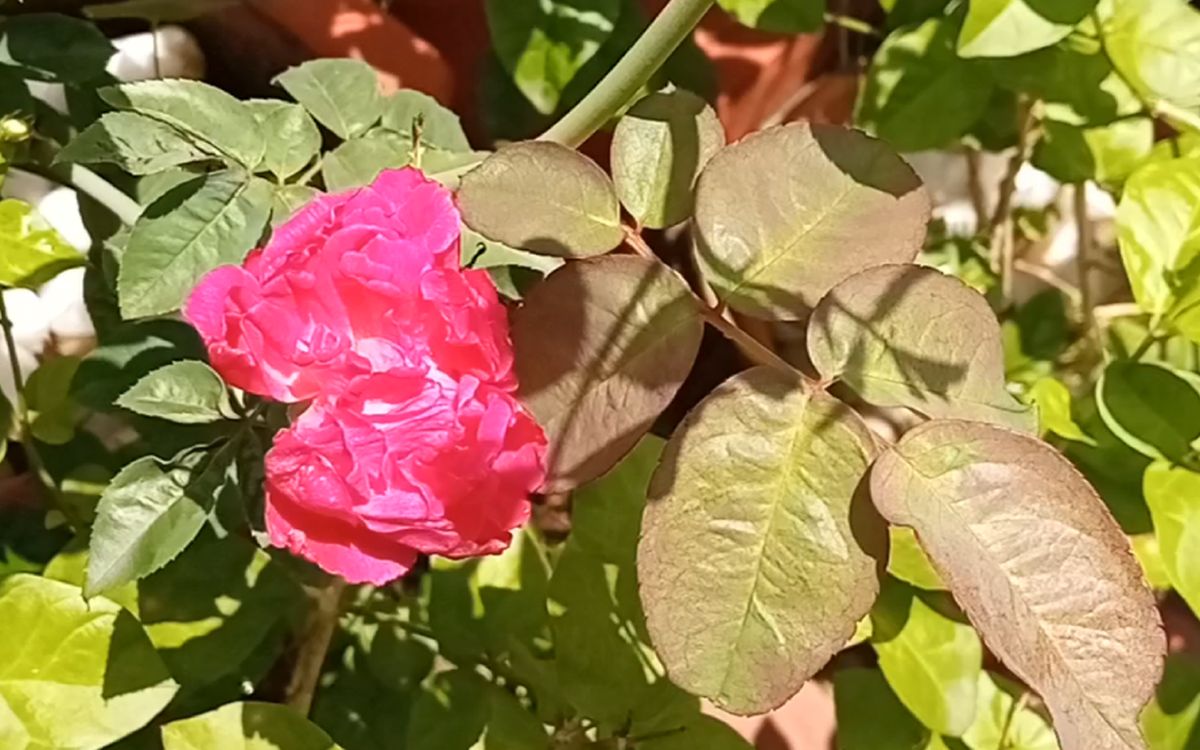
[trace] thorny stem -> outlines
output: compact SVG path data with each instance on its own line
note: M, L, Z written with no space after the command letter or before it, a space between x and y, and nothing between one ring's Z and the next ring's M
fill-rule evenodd
M689 290L703 319L719 331L742 351L746 357L757 364L770 366L798 376L806 386L815 386L814 381L725 316L722 304L709 305L693 291ZM636 228L623 227L626 242L638 255L659 263L663 262L653 252Z
M624 106L631 100L691 32L712 5L715 0L671 0L668 4L615 66L585 97L560 120L540 136L538 140L551 141L576 148L602 127Z
M20 440L31 469L40 481L43 488L55 507L63 516L73 530L80 531L85 528L85 524L72 507L63 501L52 478L47 471L35 444L27 402L24 393L24 383L18 357L12 323L3 294L0 291L0 328L3 332L3 339L8 355L17 403L15 405L19 422Z
M326 656L341 613L341 604L348 584L339 577L331 576L328 583L316 593L308 627L298 652L297 661L286 691L286 704L305 716L309 713Z

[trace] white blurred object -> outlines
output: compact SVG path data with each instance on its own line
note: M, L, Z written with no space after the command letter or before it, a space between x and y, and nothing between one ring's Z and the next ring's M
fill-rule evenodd
M82 338L95 336L95 330L84 300L83 290L85 269L81 267L67 270L45 284L39 291L45 316L51 331L57 338Z
M118 51L110 60L107 66L107 71L122 81L136 81L157 78L179 78L200 79L204 77L206 67L204 54L193 36L181 27L173 25L160 26L155 32L145 32L122 37L112 40ZM157 67L155 60L155 35L157 35Z
M16 346L16 355L23 381L27 379L38 363L37 357L42 351L49 336L49 326L40 297L34 292L24 289L11 289L1 292L5 306L13 323L13 336ZM0 336L0 388L10 403L14 403L16 398L11 363L11 356L4 338Z
M92 245L92 239L83 222L80 210L78 195L75 190L67 187L57 187L34 202L34 206L44 219L70 244L82 253L86 253Z

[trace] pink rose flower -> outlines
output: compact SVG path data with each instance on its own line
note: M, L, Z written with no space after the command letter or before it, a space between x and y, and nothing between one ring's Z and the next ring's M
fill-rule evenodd
M407 572L420 552L456 558L498 553L509 546L512 531L529 519L528 495L544 481L545 439L539 426L510 393L467 376L457 381L435 371L412 370L367 375L354 380L344 393L333 399L319 401L278 437L266 458L268 534L273 545L287 548L354 583L383 584Z
M515 386L505 312L485 271L459 269L459 216L448 191L413 169L387 170L368 188L318 198L277 229L266 247L251 254L242 266L223 266L206 275L191 295L184 313L204 339L214 366L233 386L283 402L307 401L328 390L340 388L357 375L432 358L449 375L469 375L507 386Z
M203 336L214 367L230 384L281 402L314 402L289 429L280 432L266 458L267 528L270 540L353 582L385 583L407 572L419 553L463 557L501 552L529 515L528 495L544 481L546 440L541 428L518 403L506 313L486 272L459 268L460 219L448 191L413 169L385 171L369 188L316 199L276 231L266 247L251 254L242 266L219 267L202 279L186 305L185 316Z

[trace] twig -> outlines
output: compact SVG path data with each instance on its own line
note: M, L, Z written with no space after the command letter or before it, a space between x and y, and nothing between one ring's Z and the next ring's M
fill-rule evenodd
M885 36L880 31L864 20L847 15L835 13L824 13L824 21L827 23L855 33L881 39Z
M286 704L305 716L309 713L328 650L340 616L341 603L348 584L339 577L330 577L328 584L318 591L314 597L314 605L304 639L300 646L295 667L286 691Z
M624 106L629 102L686 38L713 4L714 0L671 0L668 4L608 74L569 112L538 138L576 147L601 128Z
M1007 715L1000 734L997 750L1007 750L1009 741L1009 734L1015 722L1016 716L1026 707L1030 695L1028 691L1024 691L1013 704Z
M1131 353L1129 358L1133 361L1138 361L1148 352L1150 348L1161 340L1161 336L1153 331L1149 331L1145 336L1136 349Z
M37 478L53 506L61 513L73 530L80 531L86 528L85 522L61 496L38 451L32 429L28 406L24 392L24 381L18 357L12 323L2 291L0 291L0 326L2 330L4 343L7 350L16 398L15 408L18 416L20 441L32 472Z
M749 360L757 364L770 366L798 376L806 386L817 387L817 383L726 317L724 307L719 303L715 305L708 303L693 291L689 290L703 319L723 334L743 352ZM640 256L661 263L662 261L656 256L637 230L631 227L624 227L625 242Z
M977 227L982 227L984 222L988 219L986 196L983 189L981 174L980 153L977 149L968 146L965 150L968 180L968 189L971 203L976 216Z
M1073 212L1077 230L1077 265L1079 281L1079 300L1087 335L1099 344L1098 332L1094 310L1095 301L1090 280L1090 263L1094 241L1093 240L1092 227L1088 214L1086 183L1080 182L1073 187Z
M1014 270L1036 278L1066 295L1073 304L1081 304L1081 290L1056 274L1049 268L1017 257L1014 261Z
M987 232L991 241L993 267L1000 276L1002 296L1006 301L1011 299L1013 262L1015 254L1015 230L1012 217L1012 204L1018 173L1028 158L1034 139L1032 131L1035 120L1034 109L1031 102L1023 97L1018 106L1017 146L1000 185L996 206L987 227Z

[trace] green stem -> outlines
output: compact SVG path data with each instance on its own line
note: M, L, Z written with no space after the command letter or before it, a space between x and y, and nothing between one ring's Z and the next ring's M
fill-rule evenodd
M648 81L695 27L715 0L671 0L666 7L609 73L569 112L539 138L576 148L607 123Z
M24 383L18 357L12 323L2 291L0 294L0 329L2 329L4 343L7 350L16 397L16 407L19 423L20 441L33 474L38 478L54 506L64 517L74 531L82 531L85 527L83 520L64 502L59 494L52 478L47 471L35 444L28 408L24 393Z
M1150 349L1150 348L1161 340L1160 336L1151 331L1147 333L1139 345L1130 356L1131 360L1136 361L1140 360Z
M138 203L110 183L88 168L77 164L72 164L67 167L51 169L40 168L30 163L14 169L34 174L53 181L71 186L95 200L111 212L126 226L132 226L141 214L142 208Z

